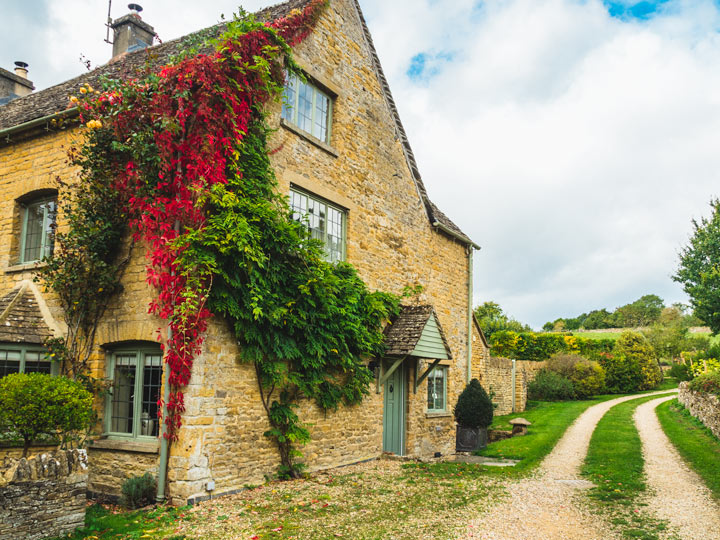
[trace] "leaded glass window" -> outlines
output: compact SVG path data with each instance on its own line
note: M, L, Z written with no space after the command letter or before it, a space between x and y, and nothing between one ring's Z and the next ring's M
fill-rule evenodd
M290 205L293 212L293 219L305 223L309 229L312 237L322 241L325 247L326 258L330 263L345 260L345 241L346 211L312 195L292 188L290 194Z
M295 74L290 74L285 88L281 117L287 121L295 125L303 131L326 143L330 141L330 121L332 112L332 100L327 94L308 81L303 81Z
M446 412L446 376L447 370L443 367L435 367L427 378L428 383L427 404L427 408L428 412Z
M33 345L11 344L4 344L0 343L0 377L15 373L39 373L54 374L55 367L51 361L47 358L45 350L38 346Z
M20 262L25 263L37 261L52 255L54 240L54 228L56 217L57 203L55 198L36 200L25 205L24 209L20 247Z
M111 353L110 358L112 389L109 399L108 433L133 437L157 437L159 432L158 411L158 400L160 396L162 373L162 355L158 347L148 349L124 350L117 350Z

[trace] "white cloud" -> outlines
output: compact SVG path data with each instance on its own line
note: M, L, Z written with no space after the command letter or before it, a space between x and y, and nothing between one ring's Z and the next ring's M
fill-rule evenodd
M680 288L669 279L677 264L676 252L688 238L691 217L706 213L708 199L718 193L720 161L720 107L716 90L720 82L718 13L712 2L677 2L667 7L668 14L645 21L627 22L611 17L600 1L548 0L502 0L485 2L481 11L445 14L446 2L419 5L401 0L393 9L413 11L398 27L406 35L453 36L446 40L419 39L397 48L382 4L367 1L368 20L431 196L483 249L476 259L475 301L496 300L515 317L539 327L546 320L603 307L613 308L648 293L657 293L669 302L684 299ZM426 50L455 50L455 59L428 83L416 84L404 74L413 55Z

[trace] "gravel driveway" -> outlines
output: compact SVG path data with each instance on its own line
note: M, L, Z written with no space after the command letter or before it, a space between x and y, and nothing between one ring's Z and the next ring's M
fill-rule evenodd
M642 440L647 480L652 494L647 501L659 518L667 520L683 540L701 540L720 539L720 505L714 501L709 490L698 476L686 466L663 431L654 410L658 405L675 397L671 396L650 401L638 407L635 414L635 422Z
M609 540L619 538L611 529L575 502L578 491L589 488L593 485L580 477L580 468L587 452L592 433L602 416L614 405L648 395L668 393L661 391L613 399L590 407L574 422L542 464L534 477L517 481L507 486L509 496L500 504L469 524L465 538L488 540ZM703 536L703 540L720 537L716 536Z

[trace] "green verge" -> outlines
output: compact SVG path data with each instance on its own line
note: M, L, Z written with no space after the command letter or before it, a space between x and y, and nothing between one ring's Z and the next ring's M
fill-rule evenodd
M603 417L598 424L592 436L582 472L596 486L589 491L589 498L596 503L596 510L610 518L611 522L621 530L623 537L647 540L654 540L658 538L658 533L666 529L665 523L653 518L641 509L645 505L638 499L646 490L641 440L633 419L636 408L643 403L662 397L661 395L640 397L614 406Z
M656 410L659 421L665 433L687 464L700 476L711 491L716 499L720 500L720 440L676 400L671 400L660 405Z
M520 476L535 468L547 454L549 454L570 425L588 408L599 403L619 397L615 395L603 395L590 400L558 402L548 402L532 401L528 402L526 411L495 417L491 429L509 430L512 426L508 423L512 418L522 417L531 422L528 434L521 437L515 437L493 443L483 450L477 452L478 455L495 458L521 460L515 467L492 467L492 473L499 476Z

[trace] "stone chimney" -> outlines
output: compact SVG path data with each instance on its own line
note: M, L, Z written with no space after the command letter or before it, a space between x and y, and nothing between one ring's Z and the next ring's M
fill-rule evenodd
M28 70L28 64L18 60L15 64L15 74L0 67L0 106L14 99L28 95L35 89L33 83L27 78Z
M143 49L151 46L155 35L154 28L142 20L139 14L142 10L141 6L137 4L129 4L130 13L123 16L117 19L110 25L113 30L114 35L113 40L113 59L124 53Z

